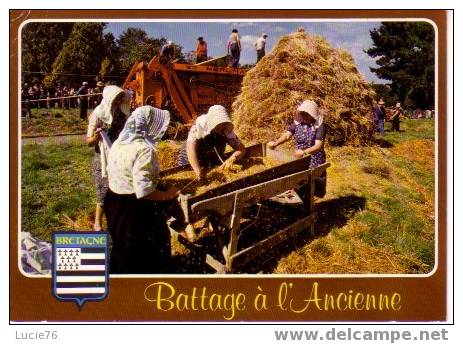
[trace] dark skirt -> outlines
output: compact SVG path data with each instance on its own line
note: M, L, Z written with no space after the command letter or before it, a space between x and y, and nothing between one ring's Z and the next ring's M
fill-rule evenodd
M325 170L319 178L314 180L314 196L321 198L323 198L326 194L327 178L327 174ZM325 163L326 159L324 149L312 155L308 168L311 169L315 168ZM305 194L305 187L301 187L296 189L299 196L304 200Z
M125 195L120 195L109 190L105 198L104 207L110 234L113 242L110 259L110 272L119 274L138 273L167 273L171 254L170 235L167 225L162 203L136 198L135 194Z
M314 195L317 197L321 198L325 196L326 194L327 174L325 170L320 177L321 178L316 179L315 182L315 186ZM310 164L310 168L315 168L325 163L326 161L326 157L324 149L321 149L321 150L314 154L311 158Z

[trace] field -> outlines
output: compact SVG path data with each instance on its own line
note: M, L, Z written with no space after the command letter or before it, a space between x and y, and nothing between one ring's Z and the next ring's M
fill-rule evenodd
M37 136L46 136L60 134L69 134L86 133L87 121L80 120L79 113L79 108L76 108L68 110L63 110L58 108L44 109L32 108L31 110L32 118L22 118L22 137ZM91 109L87 112L90 114Z
M262 258L258 268L256 263L244 268L244 272L292 273L427 273L433 270L435 237L434 228L435 217L434 206L434 120L404 120L401 125L402 133L387 132L384 139L369 147L358 148L346 147L327 147L327 156L331 166L328 170L328 194L322 199L317 200L318 218L315 237L305 234L272 251L271 257ZM52 230L62 228L89 228L94 210L94 189L90 171L90 162L93 152L92 148L87 147L80 136L57 138L23 139L21 167L22 229L44 240L50 240ZM174 243L176 257L182 264L190 259L188 251ZM189 266L181 268L180 272L204 272L200 262L188 262Z

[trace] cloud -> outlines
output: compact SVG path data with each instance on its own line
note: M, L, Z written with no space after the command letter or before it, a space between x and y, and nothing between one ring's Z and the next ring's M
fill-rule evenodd
M218 39L216 40L214 40L212 46L215 47L219 48L222 47L226 47L226 42L222 40Z
M287 28L281 26L277 26L273 28L274 29L270 31L281 33L289 31L287 29Z
M257 25L257 23L253 22L235 22L231 23L231 25L236 28L253 27Z
M242 49L242 50L247 49L254 49L254 44L259 37L258 36L250 35L245 35L240 38Z

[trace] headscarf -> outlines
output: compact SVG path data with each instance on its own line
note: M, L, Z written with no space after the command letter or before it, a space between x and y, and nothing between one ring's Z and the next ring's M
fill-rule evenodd
M222 123L232 123L226 110L223 106L219 105L212 105L206 114L199 117L198 118L195 123L196 131L196 138L200 139L210 134L213 129Z
M130 113L130 107L128 93L118 86L111 85L103 88L103 98L100 104L94 109L93 114L107 126L111 126L113 119L112 107L115 99L121 94L123 94L123 98L121 102L120 109L127 117ZM98 142L99 150L100 148L101 169L102 177L107 178L107 159L111 145L111 142L103 130L100 134L103 139Z
M130 116L130 106L129 101L130 99L127 92L126 92L121 88L114 85L106 86L103 90L103 98L100 104L95 108L94 112L97 117L104 123L111 126L113 119L113 115L111 110L114 101L120 93L124 94L120 107L120 109L126 116Z
M318 105L313 101L309 100L305 100L296 110L308 113L311 117L315 119L315 123L314 126L315 128L319 128L323 122L323 115L319 112Z
M129 144L138 139L144 139L147 144L154 150L166 131L170 121L170 115L169 111L159 109L148 105L137 108L128 119L116 142L119 144Z

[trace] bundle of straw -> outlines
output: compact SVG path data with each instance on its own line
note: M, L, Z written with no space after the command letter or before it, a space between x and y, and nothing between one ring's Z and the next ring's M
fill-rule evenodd
M362 145L367 143L373 134L372 111L372 104L375 94L371 86L366 82L358 71L352 57L347 51L331 47L322 37L310 35L304 32L298 32L282 37L272 50L253 68L247 73L243 80L241 93L234 102L232 117L238 135L248 142L264 142L275 138L281 132L285 131L292 120L294 111L301 102L307 99L316 101L324 115L328 130L327 143L334 145Z

